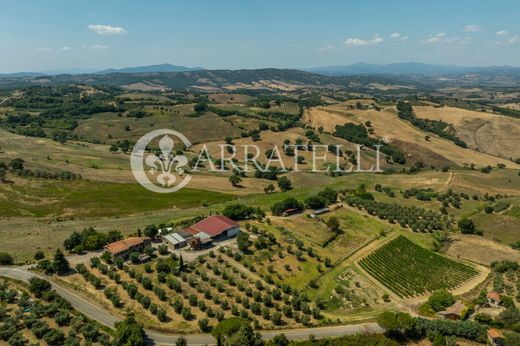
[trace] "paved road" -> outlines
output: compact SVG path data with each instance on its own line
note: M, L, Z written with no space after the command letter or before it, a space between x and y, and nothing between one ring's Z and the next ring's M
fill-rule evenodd
M358 333L382 333L383 329L379 327L376 323L366 323L351 325L313 328L291 329L282 331L278 330L272 331L261 331L263 339L269 339L283 332L289 340L300 340L307 339L311 334L318 338L357 334ZM112 327L119 319L100 307L81 297L69 289L51 282L53 288L58 294L71 303L74 308L92 319L97 321L106 326ZM44 278L46 277L30 271L25 267L0 267L0 276L14 279L26 282L32 277L37 277ZM175 342L180 335L165 334L149 330L145 330L151 342L160 345L175 345ZM216 340L209 334L189 334L184 336L188 341L188 345L214 345Z

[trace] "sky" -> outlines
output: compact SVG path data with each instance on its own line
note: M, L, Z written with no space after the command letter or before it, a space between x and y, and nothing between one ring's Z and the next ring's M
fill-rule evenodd
M520 66L520 0L447 0L425 1L403 0L222 0L204 1L156 0L140 1L100 0L78 1L74 0L22 1L0 0L0 73L27 71L48 71L72 69L100 69L168 63L185 66L218 69L261 68L265 67L296 68L352 64L361 62L382 64L401 62L418 62L432 64L453 64L467 66L494 66L501 65Z

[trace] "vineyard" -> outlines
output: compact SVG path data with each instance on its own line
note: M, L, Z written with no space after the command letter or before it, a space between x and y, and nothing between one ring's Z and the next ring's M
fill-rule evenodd
M278 112L292 114L298 114L299 112L299 106L297 103L285 102L283 104L274 106L271 106L271 110L274 112Z
M442 289L453 289L477 275L478 271L464 264L451 260L427 250L415 244L403 236L399 237L389 242L364 258L359 262L362 268L388 288L401 297L412 297Z

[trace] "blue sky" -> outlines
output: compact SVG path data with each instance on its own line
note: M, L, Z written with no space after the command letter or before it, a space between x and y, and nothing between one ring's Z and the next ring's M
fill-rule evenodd
M520 1L508 0L462 0L452 1L372 0L328 1L286 0L142 1L35 1L20 1L0 0L0 72L57 70L75 68L104 68L169 63L210 68L311 67L365 62L370 63L416 62L473 66L506 65L520 66Z

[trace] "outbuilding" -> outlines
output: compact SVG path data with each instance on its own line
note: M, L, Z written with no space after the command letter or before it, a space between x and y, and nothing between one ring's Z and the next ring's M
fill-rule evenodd
M240 231L240 225L236 222L225 216L221 215L215 215L206 218L194 224L185 230L190 233L196 238L199 233L203 233L209 237L213 241L219 241L227 239L236 236ZM204 239L206 238L203 234L198 238Z

